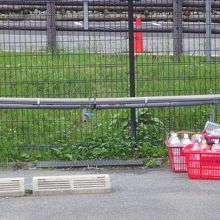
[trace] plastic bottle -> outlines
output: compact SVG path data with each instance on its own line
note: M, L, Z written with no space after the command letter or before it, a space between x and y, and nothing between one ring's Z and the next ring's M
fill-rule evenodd
M191 142L194 143L195 143L196 139L198 143L201 143L202 141L203 135L201 134L194 134L191 138Z
M199 141L200 140L196 139L194 145L193 143L193 148L192 146L191 151L200 151L201 149L200 145L201 146L199 143Z
M168 140L169 142L170 143L174 137L175 132L171 131L170 134L170 136Z
M207 143L206 139L203 139L202 142L201 147L200 145L201 151L206 151L210 150L210 148L208 144Z
M219 140L215 140L215 142L211 149L211 151L216 152L220 152L220 147Z
M180 145L180 140L178 136L177 137L177 133L171 133L171 137L169 139L169 143L171 147L181 146Z
M184 133L183 139L182 137L180 144L181 142L181 146L185 146L192 143L190 139L189 138L188 134L186 133Z

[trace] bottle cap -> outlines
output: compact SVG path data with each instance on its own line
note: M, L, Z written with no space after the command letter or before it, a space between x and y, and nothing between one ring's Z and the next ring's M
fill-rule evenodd
M176 137L177 135L177 133L173 132L171 133L170 133L172 137Z
M202 142L202 144L207 144L207 143L206 139L203 139Z
M184 138L188 138L188 134L186 133L184 133Z

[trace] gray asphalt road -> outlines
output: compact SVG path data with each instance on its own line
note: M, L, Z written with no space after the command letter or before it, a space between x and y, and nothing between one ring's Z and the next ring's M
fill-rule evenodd
M87 220L125 220L161 219L165 220L180 219L185 219L216 220L220 218L220 181L196 180L189 180L185 174L175 174L167 169L155 169L151 170L110 170L80 171L29 171L1 172L0 177L26 176L29 188L30 187L31 177L38 175L60 175L98 173L105 173L110 174L113 191L107 194L74 195L34 197L32 196L20 198L0 198L0 219L3 220L33 220L37 219L56 220L66 219Z

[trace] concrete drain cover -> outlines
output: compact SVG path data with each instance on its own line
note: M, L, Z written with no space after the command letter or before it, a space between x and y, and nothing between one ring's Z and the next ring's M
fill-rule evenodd
M0 195L1 197L16 196L23 196L25 195L24 178L0 178Z
M47 195L66 194L87 193L99 193L110 192L111 190L111 184L109 175L103 174L99 174L101 175L85 175L63 176L45 176L33 177L33 195Z

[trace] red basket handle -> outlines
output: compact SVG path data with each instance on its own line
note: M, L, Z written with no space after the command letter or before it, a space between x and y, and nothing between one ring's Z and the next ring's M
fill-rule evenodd
M168 140L169 139L165 140L164 144L165 144L166 147L169 147L169 143Z

